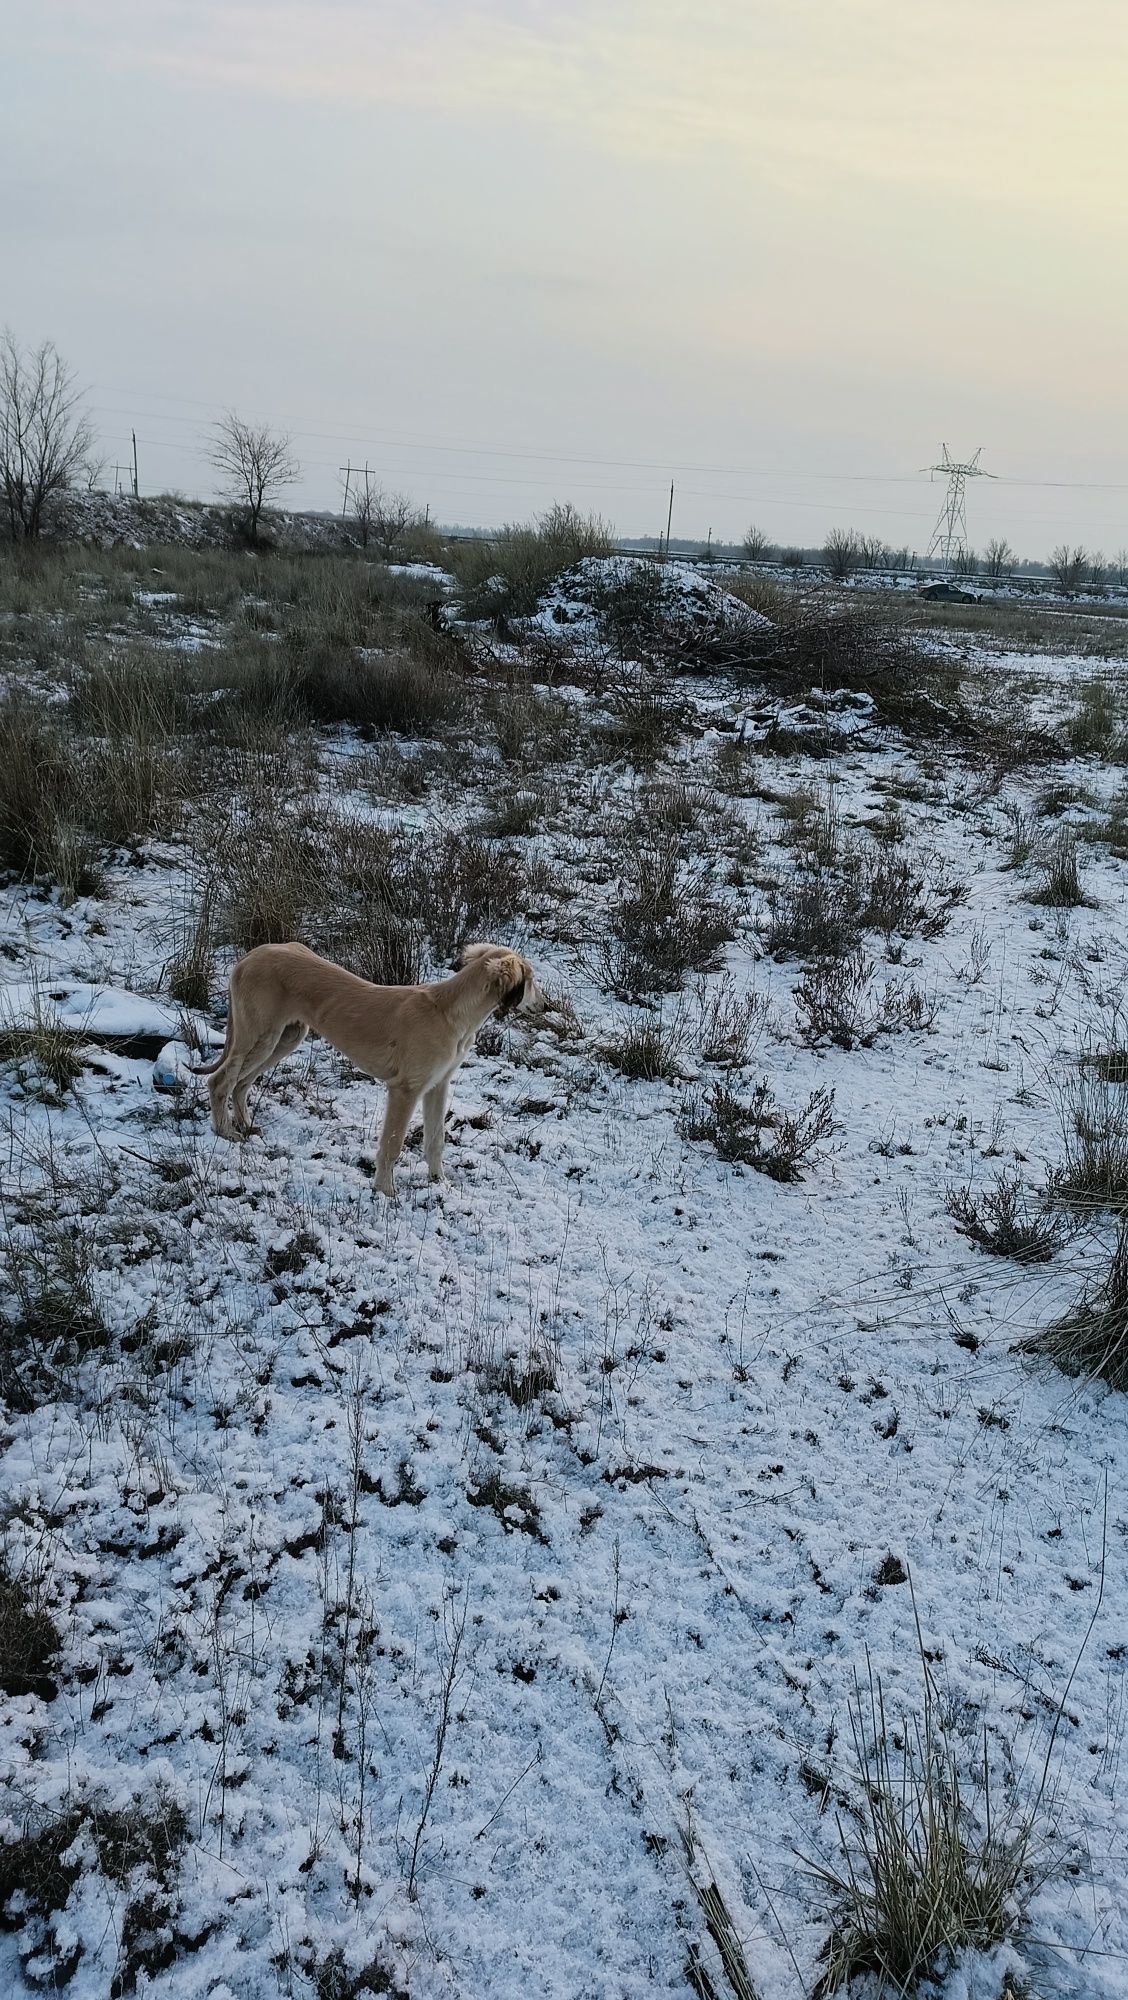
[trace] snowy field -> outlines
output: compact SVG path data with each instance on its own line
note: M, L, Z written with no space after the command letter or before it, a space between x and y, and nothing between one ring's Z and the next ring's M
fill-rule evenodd
M0 1449L4 1607L22 1591L59 1635L43 1666L7 1673L0 1757L0 1992L163 1995L629 2000L659 1994L798 2000L818 1982L834 1901L814 1870L856 1852L864 1802L849 1708L879 1678L892 1728L929 1707L965 1783L969 1825L991 1813L1037 1827L1015 1938L942 1969L943 2000L1128 1995L1128 1812L1122 1763L1128 1635L1128 1400L1021 1348L1105 1274L1115 1229L1102 1208L1042 1204L1070 1152L1079 1089L1115 1124L1120 1088L1078 1065L1115 1041L1128 957L1128 847L1115 758L1069 748L1082 683L1119 703L1122 665L929 640L984 733L904 727L862 688L780 686L714 657L649 679L602 643L584 594L562 586L504 640L473 634L470 705L423 739L310 725L296 750L193 738L188 786L69 895L42 869L0 890L0 1025L5 1308ZM414 1133L391 1206L371 1184L381 1092L322 1043L308 1043L258 1093L255 1137L237 1148L214 1138L186 1059L216 1031L236 937L226 845L262 837L261 873L278 867L293 812L411 841L416 855L463 835L511 871L486 929L527 952L550 999L543 1018L489 1025L453 1088L445 1190L429 1187ZM647 992L629 919L654 833L677 894L705 915L697 960ZM74 700L73 606L68 640L21 654L19 612L8 616L4 681L51 715ZM222 621L149 583L144 634L168 664L224 648ZM989 1252L957 1225L1008 1185L1037 1242L1035 1262ZM1075 852L1084 902L1036 901L1056 865ZM195 942L205 990L178 1001L169 980ZM712 583L689 576L685 631L718 609ZM740 1950L718 1949L717 1894Z

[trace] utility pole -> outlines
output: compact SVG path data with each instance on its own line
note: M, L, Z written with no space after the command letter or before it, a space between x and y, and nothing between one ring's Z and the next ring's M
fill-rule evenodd
M351 461L343 468L339 468L339 472L343 474L345 481L342 508L342 520L347 516L352 468Z
M135 499L139 498L138 464L137 451L137 441L135 428L131 430L132 444L132 492Z
M667 526L665 544L665 559L669 561L670 549L670 541L674 495L674 481L671 479Z

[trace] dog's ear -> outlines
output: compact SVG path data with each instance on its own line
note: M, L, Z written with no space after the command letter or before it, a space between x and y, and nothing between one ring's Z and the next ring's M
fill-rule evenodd
M499 995L498 1012L504 1016L514 1011L522 1002L526 989L526 968L519 955L511 950L497 947L497 960L489 969L489 976Z
M502 952L504 948L487 942L474 942L465 944L459 956L458 963L460 967L466 967L496 953Z

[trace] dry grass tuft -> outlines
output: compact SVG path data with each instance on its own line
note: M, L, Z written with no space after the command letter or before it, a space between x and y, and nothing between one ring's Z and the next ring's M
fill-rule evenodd
M1101 1379L1115 1390L1128 1391L1128 1224L1120 1223L1115 1244L1104 1278L1094 1287L1087 1287L1069 1311L1023 1344L1022 1351L1047 1356L1069 1375Z
M849 1717L862 1794L852 1827L837 1821L840 1858L809 1865L831 1900L831 1929L819 1956L825 1969L812 1992L812 2000L823 2000L867 1973L891 1992L907 1996L948 1972L961 1949L986 1951L1016 1937L1033 1884L1037 1809L1008 1804L1000 1810L988 1766L985 1742L982 1771L969 1786L941 1724L927 1663L923 1716L889 1722L881 1680L870 1666L866 1685L856 1683ZM983 1826L972 1809L973 1795L983 1814Z
M630 1017L616 1034L602 1043L601 1052L609 1063L624 1076L639 1081L676 1081L684 1075L683 1063L688 1044L688 1024L680 1007L671 1017L640 1012Z

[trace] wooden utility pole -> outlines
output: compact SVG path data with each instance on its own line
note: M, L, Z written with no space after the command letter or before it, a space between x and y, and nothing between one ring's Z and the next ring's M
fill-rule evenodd
M132 444L132 492L135 499L139 498L138 464L137 451L137 441L135 428L131 430Z
M351 461L343 468L339 468L339 472L343 474L345 481L342 508L342 519L346 519L350 492L351 474Z
M665 558L668 562L670 551L670 540L672 520L672 513L674 498L674 481L671 480L665 547Z

